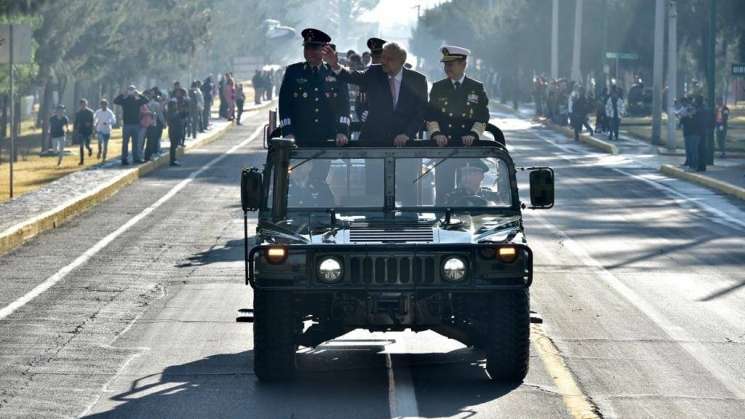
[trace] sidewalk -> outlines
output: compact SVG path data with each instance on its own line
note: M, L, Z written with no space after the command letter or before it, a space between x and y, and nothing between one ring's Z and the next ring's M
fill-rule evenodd
M745 200L745 155L736 152L726 159L715 157L713 166L708 166L706 172L689 172L682 165L684 159L683 150L677 150L672 153L665 148L654 146L643 140L629 134L623 129L619 141L610 141L601 134L583 134L581 141L595 148L613 154L636 155L644 155L645 160L649 160L649 154L657 163L656 167L665 175L681 179L701 185L740 199ZM517 111L505 105L497 104L494 107L504 112L509 112L525 119L532 119L534 115L534 110L530 104L521 105ZM547 127L569 138L573 138L573 131L565 127L560 127L547 122L541 122ZM610 152L608 147L603 144L608 144L614 147L617 152ZM595 139L597 143L587 140L588 138Z
M168 148L164 147L162 157L140 165L128 166L121 166L119 158L84 170L78 171L62 177L33 192L29 192L15 199L0 204L0 254L5 253L44 231L55 228L68 219L79 214L105 200L140 177L169 163ZM227 121L212 119L212 129L186 142L186 148L177 150L179 157L189 150L203 146L219 138L232 124ZM267 109L277 101L270 101L257 106L247 107L244 114L254 110Z

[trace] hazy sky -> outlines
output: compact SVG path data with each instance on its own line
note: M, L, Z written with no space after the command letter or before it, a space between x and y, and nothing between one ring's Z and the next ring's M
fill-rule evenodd
M380 24L380 29L381 33L391 37L409 37L411 30L416 23L417 14L417 10L416 6L420 4L422 12L427 9L445 2L447 0L381 0L377 7L370 12L363 16L362 20L366 21L377 22Z

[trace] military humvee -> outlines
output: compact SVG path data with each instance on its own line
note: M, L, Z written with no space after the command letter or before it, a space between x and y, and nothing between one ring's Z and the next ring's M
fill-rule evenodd
M435 148L428 145L399 148L297 148L291 140L271 139L264 169L243 169L241 183L243 213L258 211L255 245L251 248L246 238L246 281L254 288L254 370L261 381L289 380L294 374L298 346L313 347L358 328L374 331L432 330L485 353L488 376L497 381L522 381L528 370L530 321L529 290L533 277L533 254L527 243L521 213L527 206L519 200L515 166L505 147L497 143L484 147ZM551 168L529 168L530 190L531 208L551 208L554 200L554 177Z

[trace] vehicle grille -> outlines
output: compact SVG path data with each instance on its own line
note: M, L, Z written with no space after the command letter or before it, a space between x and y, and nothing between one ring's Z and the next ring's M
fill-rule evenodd
M436 258L431 256L355 256L350 258L350 271L348 277L351 284L430 284L435 281L436 263Z
M411 224L413 225L389 226L378 228L374 226L358 226L352 225L349 232L349 238L351 243L429 243L433 241L433 230L431 225L421 225Z

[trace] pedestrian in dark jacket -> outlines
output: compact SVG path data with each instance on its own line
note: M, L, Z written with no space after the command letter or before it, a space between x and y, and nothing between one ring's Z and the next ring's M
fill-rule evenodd
M587 115L589 108L584 92L580 90L574 93L570 98L569 109L571 124L574 131L574 137L575 141L579 141L579 138L586 121Z
M140 152L143 148L140 145L141 138L140 137L141 128L140 123L140 112L142 105L147 104L149 100L135 89L135 85L130 85L125 92L116 97L112 102L122 107L122 150L121 159L122 165L128 165L129 144L131 139L133 159L135 163L143 163L143 158Z
M81 99L79 103L80 104L80 108L75 116L74 123L74 131L78 141L79 141L79 150L80 156L79 165L84 165L84 148L87 149L89 158L92 154L92 149L90 145L91 137L93 133L94 114L92 110L88 107L88 103L86 99Z
M189 105L186 96L186 92L182 87L174 91L174 95L170 100L168 104L167 114L170 148L170 166L179 166L180 164L176 159L177 146L184 145L186 133L186 121L189 116Z
M213 95L215 86L211 76L208 76L203 82L201 88L204 100L204 103L202 119L202 125L205 130L209 128L210 123L211 111L212 106L214 97Z

